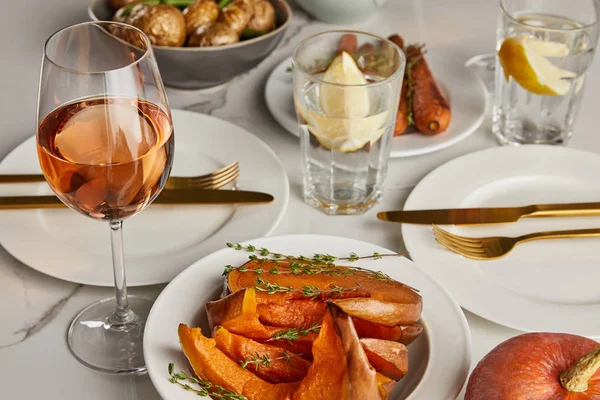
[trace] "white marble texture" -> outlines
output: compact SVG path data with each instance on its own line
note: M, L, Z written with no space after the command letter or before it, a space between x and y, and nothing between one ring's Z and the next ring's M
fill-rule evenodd
M110 289L79 286L44 276L17 261L0 247L0 392L1 399L146 399L159 399L147 377L126 378L103 375L84 368L70 354L66 345L66 329L74 314L89 303L112 294ZM295 7L294 20L279 48L258 67L221 88L200 92L169 91L170 106L214 115L242 126L272 146L282 159L290 179L291 198L287 213L274 234L301 233L318 233L346 236L368 241L399 251L405 250L399 226L378 221L375 217L376 210L401 207L415 184L432 169L457 156L496 145L487 123L468 139L452 147L433 154L390 161L390 171L382 203L366 215L350 217L327 217L302 203L298 140L276 124L267 111L263 98L263 87L271 69L291 53L297 43L310 34L334 28L312 19ZM43 43L52 32L67 25L86 20L87 0L30 0L2 2L0 16L0 44L3 56L0 64L1 110L2 116L0 158L22 141L34 133L37 84ZM473 56L493 50L498 6L496 0L390 0L385 7L367 21L359 24L338 27L364 30L386 36L399 30L409 41L426 42L432 51L443 52L465 61ZM586 92L571 147L600 152L600 137L597 131L597 104L600 99L600 65L594 64L589 75ZM519 332L494 324L467 312L473 338L473 366L494 346ZM157 296L163 286L131 289L132 294Z

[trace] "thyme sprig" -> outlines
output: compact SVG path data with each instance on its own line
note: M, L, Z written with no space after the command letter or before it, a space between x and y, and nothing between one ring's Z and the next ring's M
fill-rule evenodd
M344 292L350 292L359 290L363 285L357 283L355 287L346 288L331 284L329 290L325 289L323 290L314 285L306 285L299 289L302 296L311 300L315 300L324 292L331 291L331 297L341 297ZM296 289L291 286L282 286L278 284L267 281L259 277L255 286L254 285L255 290L269 294L282 293L286 293L296 291ZM379 271L375 275L375 279L385 279L386 275Z
M272 337L265 341L272 341L285 340L289 342L294 340L298 340L302 336L306 336L311 333L316 333L320 332L321 324L316 323L312 323L314 324L307 328L291 328L284 331L278 332Z
M287 267L293 275L305 275L326 274L332 276L347 276L360 271L369 275L370 278L380 280L392 280L389 277L381 272L374 272L370 270L358 267L346 268L340 268L334 263L337 261L346 261L353 262L365 259L372 259L377 260L386 257L400 257L405 256L409 253L401 253L383 254L376 252L370 255L360 256L356 253L352 252L346 257L337 257L329 254L317 253L310 257L301 255L297 256L286 255L273 252L266 248L262 247L257 247L251 244L245 245L238 243L227 243L227 246L238 251L244 251L252 253L249 257L250 260L254 260L260 263L270 262L277 265L280 261L284 260L288 262ZM265 272L275 275L280 273L279 268L274 267L267 271L259 266L251 270L259 276ZM224 276L236 268L228 264L223 271ZM240 272L246 272L250 270L242 265L236 269Z
M260 355L257 351L254 355L246 357L244 360L238 360L239 364L245 369L250 365L255 365L255 369L258 371L261 367L270 368L273 361L282 360L286 361L293 366L291 358L300 356L300 354L289 353L287 350L283 350L280 357L272 358L267 354Z
M265 280L259 277L255 286L255 290L262 292L266 292L268 294L272 294L280 292L290 292L294 291L294 288L290 286L282 286L276 283L272 283Z
M313 285L307 285L302 287L302 296L310 299L313 300L317 299L321 293L321 291L317 286Z
M221 386L215 385L208 381L196 378L182 371L175 373L174 370L174 363L168 363L169 382L176 384L186 390L195 393L200 396L209 396L216 400L249 400L241 394L232 391ZM194 388L187 383L187 382L198 385L200 388Z
M385 257L399 257L407 255L409 253L403 253L383 254L376 252L370 255L360 256L354 252L350 253L348 257L338 257L328 254L317 253L312 256L314 257L298 256L284 255L280 253L271 252L268 248L260 247L260 248L250 244L246 246L239 243L227 243L226 245L229 247L239 251L243 250L252 253L257 253L249 257L252 260L256 260L264 262L284 259L285 260L294 261L296 265L315 264L333 265L337 261L345 261L354 262L363 259L367 259L371 258L376 260ZM256 254L257 254L264 258L259 258Z

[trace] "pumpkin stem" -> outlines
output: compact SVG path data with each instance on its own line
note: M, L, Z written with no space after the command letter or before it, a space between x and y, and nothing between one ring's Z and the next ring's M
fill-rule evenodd
M600 368L600 347L598 347L594 350L581 358L566 371L561 372L560 377L560 381L563 387L570 392L584 392L588 390L588 381Z

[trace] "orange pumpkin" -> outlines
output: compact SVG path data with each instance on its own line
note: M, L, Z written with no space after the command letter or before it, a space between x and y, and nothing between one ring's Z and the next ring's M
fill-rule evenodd
M417 323L410 325L401 325L390 327L355 317L352 317L352 319L358 334L362 338L371 338L394 341L400 342L406 345L414 341L423 331L423 327L421 324Z
M285 327L275 327L264 325L260 322L257 310L257 296L254 288L248 288L225 297L216 301L208 302L206 306L209 322L213 329L218 325L222 326L231 332L262 343L267 343L271 345L285 349L295 354L299 354L309 357L311 353L312 343L316 337L315 332L302 336L297 340L292 341L280 340L274 340L277 334L284 332L289 329Z
M362 338L360 342L368 358L370 364L380 373L396 381L401 379L408 371L408 350L403 344L391 341L376 339Z
M349 400L349 383L346 353L342 340L334 327L330 313L326 312L319 335L314 342L312 352L314 360L306 376L292 396L292 400Z
M216 347L215 339L205 337L202 333L200 328L190 328L184 324L179 324L178 333L182 349L196 375L214 385L218 385L245 396L250 400L278 399L289 400L299 384L295 383L288 383L272 384L264 381L251 372L242 368L239 364L232 360Z
M293 274L294 268L289 266L294 260L283 260L276 263L272 261L261 262L255 259L243 265L244 269L235 269L227 274L227 286L231 292L234 292L257 285L257 277L270 283L295 288L299 290L306 286L314 286L325 292L331 291L332 287L345 288L342 298L351 297L363 297L366 293L369 297L383 301L404 304L416 304L422 302L421 296L412 288L399 282L395 281L375 272L348 267L338 266L333 267L321 266L330 271L332 267L336 272L332 274L328 273ZM257 276L256 269L267 271L275 268L279 271L276 275L265 272ZM319 265L312 265L311 268L319 268ZM331 297L336 297L334 292Z
M600 344L590 339L575 335L555 333L531 333L514 337L500 344L484 357L474 370L469 380L464 400L509 400L518 399L541 400L600 400Z
M218 327L215 331L214 336L216 347L233 360L238 361L248 360L252 357L261 357L265 356L270 359L269 366L266 367L252 363L248 364L247 369L253 372L259 377L264 380L271 383L292 382L301 381L306 375L311 363L303 358L295 356L288 359L283 358L286 354L278 347L260 343L250 339L231 333L222 327Z

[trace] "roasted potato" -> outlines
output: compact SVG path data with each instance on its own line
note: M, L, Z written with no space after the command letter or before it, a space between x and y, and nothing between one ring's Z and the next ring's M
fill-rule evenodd
M178 47L184 45L186 38L186 24L183 15L179 9L172 5L166 4L151 5L145 4L139 4L134 6L126 21L127 23L140 29L148 36L152 44L158 46L165 46Z
M253 15L248 23L246 29L251 30L257 32L268 32L272 30L275 25L276 21L275 16L275 10L273 6L269 1L265 0L259 0L254 3L254 11Z
M248 0L235 0L224 7L220 16L219 21L231 27L235 31L238 36L240 36L248 24L253 14L253 4Z
M220 13L220 9L216 2L212 0L196 0L195 2L186 7L183 13L185 19L187 35L191 35L199 26L209 24L215 22L219 17Z
M192 34L188 40L188 46L193 47L220 46L235 43L239 41L239 35L228 25L222 22L217 22L209 25L203 25L197 28Z

